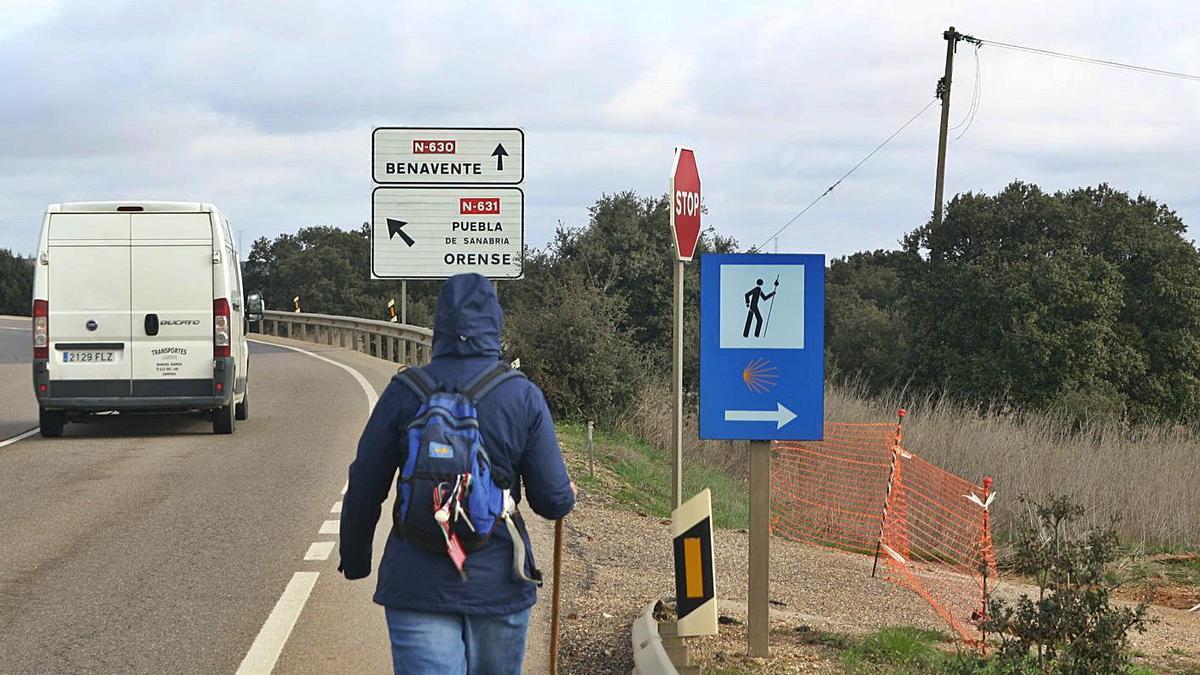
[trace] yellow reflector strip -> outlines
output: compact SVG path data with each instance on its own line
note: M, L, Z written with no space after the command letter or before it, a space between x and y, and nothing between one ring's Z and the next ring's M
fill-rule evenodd
M703 570L701 554L701 540L697 537L687 537L683 539L685 578L685 593L687 598L698 598L703 597Z

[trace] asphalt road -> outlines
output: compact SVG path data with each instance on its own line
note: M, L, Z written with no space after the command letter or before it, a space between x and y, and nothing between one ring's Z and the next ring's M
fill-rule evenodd
M230 436L215 436L207 419L182 415L145 416L68 424L63 439L43 439L36 435L0 448L0 658L0 673L198 673L268 672L283 673L390 673L390 656L382 609L370 602L376 577L349 583L336 572L337 520L347 467L369 409L367 389L382 391L395 366L357 353L280 340L324 357L327 361L275 345L251 345L251 417ZM17 363L0 363L0 442L37 424L30 388L27 325L24 332L0 330L0 353L13 353ZM535 614L525 672L545 672L548 589ZM551 527L531 517L537 556L549 574ZM386 521L378 528L375 550L377 559L388 531Z

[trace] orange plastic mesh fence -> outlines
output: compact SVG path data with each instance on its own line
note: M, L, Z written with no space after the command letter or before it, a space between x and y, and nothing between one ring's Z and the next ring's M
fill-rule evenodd
M964 639L974 643L980 637L975 625L983 612L985 594L998 580L986 508L991 480L980 487L927 462L903 447L901 425L826 423L823 442L775 442L772 475L772 532L785 538L831 548L877 556L884 564L888 579L917 593Z

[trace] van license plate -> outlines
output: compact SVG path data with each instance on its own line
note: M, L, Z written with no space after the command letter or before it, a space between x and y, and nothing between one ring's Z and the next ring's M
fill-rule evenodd
M63 363L115 363L117 360L117 353L113 351L62 351Z

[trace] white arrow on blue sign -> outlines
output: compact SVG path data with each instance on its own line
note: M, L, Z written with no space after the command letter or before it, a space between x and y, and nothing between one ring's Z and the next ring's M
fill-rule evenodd
M777 403L777 410L725 410L725 420L739 422L775 422L778 428L782 428L796 418L796 414L787 408L781 403Z
M701 257L700 437L707 439L777 440L817 440L823 438L824 350L824 255L707 254Z

